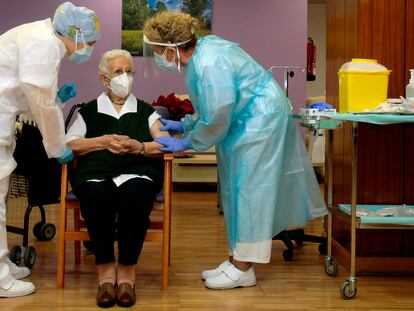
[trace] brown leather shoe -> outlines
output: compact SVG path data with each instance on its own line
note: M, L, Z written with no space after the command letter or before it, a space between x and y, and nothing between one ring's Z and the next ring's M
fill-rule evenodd
M135 286L132 287L130 284L125 282L126 283L123 283L118 285L117 299L117 304L121 307L129 307L135 304L136 301Z
M117 295L115 287L112 283L107 282L99 286L97 296L97 304L99 307L106 308L111 307L115 304L116 300L116 295Z

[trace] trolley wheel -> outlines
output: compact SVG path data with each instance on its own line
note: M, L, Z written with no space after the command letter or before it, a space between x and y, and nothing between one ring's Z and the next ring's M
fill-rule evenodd
M33 234L37 239L41 240L41 229L44 223L40 221L41 222L37 222L33 227Z
M325 271L329 276L334 277L337 275L338 271L338 266L336 262L337 261L331 260L330 259L329 264L325 264Z
M343 299L350 299L354 298L357 292L357 288L355 287L353 291L352 290L349 281L345 281L341 286L340 289L341 295Z
M9 259L18 266L20 266L19 265L21 261L21 247L16 245L17 246L13 246L11 250L9 255Z
M47 223L42 225L41 230L40 240L47 241L51 240L55 235L56 231L56 226L50 223Z
M36 259L36 253L35 248L31 246L27 246L25 249L24 254L24 265L29 268L33 267L34 264Z
M293 259L294 253L292 249L286 249L283 253L283 257L285 261L291 261Z
M322 242L324 243L319 244L318 249L320 254L322 255L326 255L327 253L327 242Z
M39 240L44 241L48 241L52 239L55 235L56 231L56 227L52 224L48 223L39 222L34 225L33 229L33 233L35 237Z

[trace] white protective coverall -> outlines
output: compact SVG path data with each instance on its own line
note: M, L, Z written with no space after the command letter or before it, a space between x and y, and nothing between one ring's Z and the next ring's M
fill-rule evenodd
M50 19L26 24L13 28L0 36L0 287L9 282L11 277L7 265L4 261L8 253L6 225L6 208L5 201L9 185L9 176L16 166L13 156L15 145L15 125L16 115L23 113L30 116L37 124L42 136L45 149L49 157L57 157L62 156L65 150L64 131L64 121L61 109L55 101L57 90L58 73L61 61L66 53L66 48L62 41L56 36Z

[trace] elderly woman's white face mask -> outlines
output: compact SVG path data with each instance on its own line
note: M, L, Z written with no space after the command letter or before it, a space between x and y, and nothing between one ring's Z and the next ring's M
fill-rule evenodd
M124 74L115 77L111 79L111 81L108 87L112 92L115 95L122 98L126 97L130 93L132 88L133 78L132 76L126 73L122 73Z
M111 92L115 95L122 98L128 96L131 91L133 82L133 76L134 72L132 71L131 66L128 59L123 57L121 58L117 58L111 61L109 68L110 74L104 74L110 79L110 83L106 86L111 90Z

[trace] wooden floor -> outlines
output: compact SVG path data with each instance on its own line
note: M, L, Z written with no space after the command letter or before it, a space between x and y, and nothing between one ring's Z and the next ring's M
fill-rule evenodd
M334 278L327 276L324 270L324 257L319 254L316 244L305 244L295 251L295 261L285 262L282 257L284 247L279 241L274 241L272 259L269 265L255 265L257 280L257 286L251 288L217 291L206 289L200 277L200 272L206 268L213 268L227 257L223 218L217 211L215 193L207 192L175 192L173 199L173 208L172 251L169 289L164 292L160 290L161 274L160 244L152 243L145 244L137 270L137 303L133 309L150 311L169 310L191 311L220 310L245 311L266 310L414 310L414 277L369 277L358 276L357 281L358 291L356 299L344 301L339 294L339 286L349 274L344 267L340 267L338 275ZM30 242L37 250L37 259L29 279L37 285L36 293L26 297L0 299L0 310L87 310L98 309L95 304L96 286L96 273L92 255L83 249L83 263L77 267L74 263L72 247L69 247L65 289L56 289L57 239L47 242L36 241L31 233ZM8 224L22 224L22 202L15 204L17 200L9 200ZM46 210L49 221L58 225L58 206L48 205ZM307 233L322 234L322 220L312 221L307 229ZM22 243L21 236L9 233L9 247ZM32 225L39 218L36 210L31 217Z

